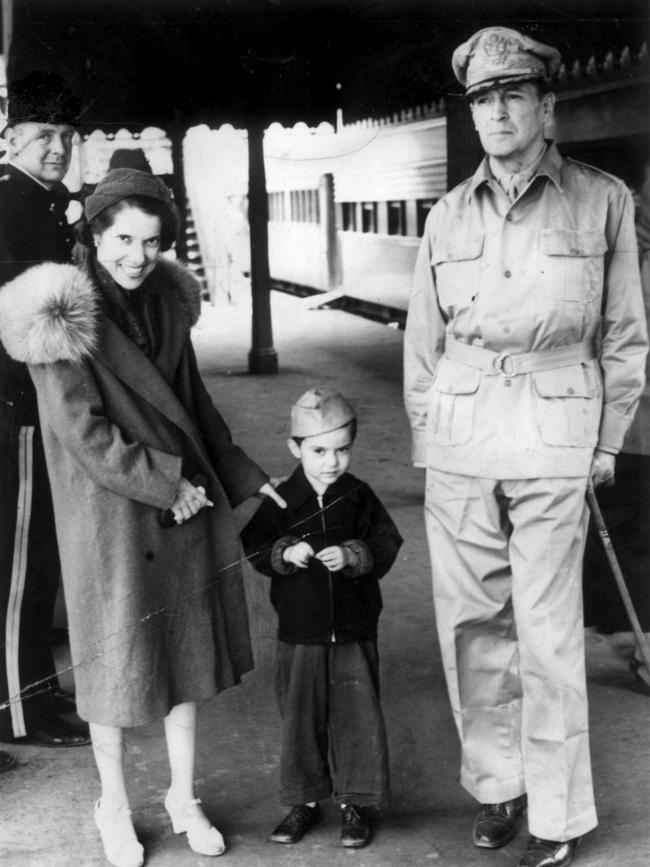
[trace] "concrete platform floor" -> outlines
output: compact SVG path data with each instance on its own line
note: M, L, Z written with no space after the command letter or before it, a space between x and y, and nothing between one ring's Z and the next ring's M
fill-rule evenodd
M371 846L361 850L343 850L338 843L339 825L335 805L325 805L325 821L295 847L269 843L268 834L284 812L276 800L280 724L272 693L273 617L267 601L267 581L247 569L246 578L258 667L238 686L202 707L196 786L208 813L225 835L229 849L218 863L235 867L391 867L504 867L515 864L526 843L525 827L509 847L491 852L472 847L469 831L477 806L458 784L458 745L448 706L434 629L428 561L422 518L422 474L408 463L409 437L401 399L401 333L336 311L306 311L303 301L279 294L273 298L275 331L281 371L278 377L250 377L245 373L251 323L249 305L208 307L196 331L196 343L209 390L233 429L234 438L273 475L287 475L293 464L285 445L289 404L308 387L319 383L340 388L359 410L360 423L352 470L373 486L391 511L406 540L394 569L383 582L385 607L380 632L384 705L391 751L393 809L378 821ZM650 701L629 673L625 652L601 636L588 635L593 764L600 825L580 846L575 862L582 867L646 867L650 862L649 808L650 752L648 732ZM106 863L91 815L98 787L90 748L49 750L14 745L19 767L0 777L0 863L16 867L97 867ZM162 724L128 732L125 752L134 822L146 850L148 867L197 867L217 861L191 853L183 837L173 837L162 804L168 778ZM243 523L251 512L248 504L238 516Z

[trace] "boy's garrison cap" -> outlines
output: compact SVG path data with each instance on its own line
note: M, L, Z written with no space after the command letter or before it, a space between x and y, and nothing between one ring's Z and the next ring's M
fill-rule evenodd
M307 437L327 433L337 429L347 424L356 418L356 413L340 393L327 389L312 388L305 392L291 408L291 417L290 436L295 437Z

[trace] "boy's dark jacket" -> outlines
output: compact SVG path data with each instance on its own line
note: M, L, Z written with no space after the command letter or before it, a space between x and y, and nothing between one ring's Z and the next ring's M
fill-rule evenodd
M241 534L244 546L252 564L261 572L272 577L271 601L278 614L278 640L298 644L325 644L375 638L382 601L378 582L392 566L402 541L400 534L384 507L367 484L347 473L326 489L321 510L314 490L300 465L287 481L278 486L278 492L287 502L286 510L280 508L270 499L265 500ZM316 553L327 547L335 545L351 548L358 556L358 565L331 574L319 560L312 558L304 570L282 560L282 551L301 540L308 542Z

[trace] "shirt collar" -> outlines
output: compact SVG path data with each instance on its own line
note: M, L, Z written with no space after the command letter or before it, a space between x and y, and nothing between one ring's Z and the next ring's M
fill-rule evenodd
M6 164L8 170L13 173L13 177L21 180L21 189L28 191L33 195L44 196L58 204L64 211L70 199L70 194L68 189L62 182L58 182L51 188L45 186L32 175L20 166L12 162Z
M287 481L283 492L286 496L288 501L293 508L297 508L311 498L316 499L318 495L306 477L302 465L299 464ZM358 499L358 492L359 481L349 473L346 473L335 482L327 488L323 496L328 500L342 498Z
M545 176L555 183L558 189L562 190L561 178L562 158L553 140L546 140L547 148L540 161L534 176ZM486 154L471 179L467 195L469 201L473 197L476 190L485 185L490 185L495 179L489 165L489 160Z
M10 161L9 164L16 170L20 172L37 184L49 193L52 189L44 184L25 169L20 165Z

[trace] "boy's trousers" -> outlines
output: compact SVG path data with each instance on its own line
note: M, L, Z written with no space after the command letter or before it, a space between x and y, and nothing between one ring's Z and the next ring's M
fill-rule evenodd
M583 630L581 565L586 529L585 478L552 478L500 481L427 470L426 519L432 567L437 626L451 704L462 747L461 783L480 803L499 803L528 793L530 833L542 838L563 841L582 835L596 825L590 761Z
M295 645L278 641L276 664L276 691L283 722L280 801L288 806L326 799L332 792L337 803L380 808L387 808L389 800L388 754L384 721L379 700L379 671L376 641L368 640L324 645Z

